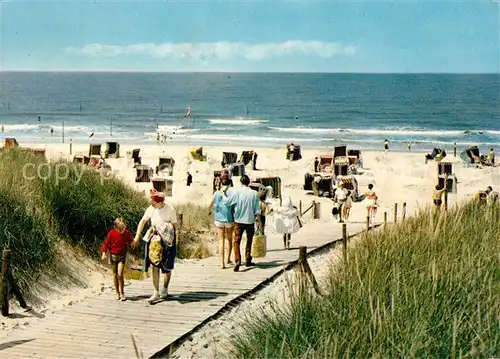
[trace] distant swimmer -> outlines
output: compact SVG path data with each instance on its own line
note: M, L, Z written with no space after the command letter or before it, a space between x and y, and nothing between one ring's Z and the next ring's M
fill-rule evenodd
M54 133L54 129L52 128L50 130L52 136Z
M389 143L388 139L385 139L384 144L384 148L385 156L386 158L389 150Z
M89 138L92 138L94 136L94 132L92 132L89 136Z
M41 120L41 116L38 116L38 121L40 124Z
M300 118L297 116L295 116L296 121L298 119Z

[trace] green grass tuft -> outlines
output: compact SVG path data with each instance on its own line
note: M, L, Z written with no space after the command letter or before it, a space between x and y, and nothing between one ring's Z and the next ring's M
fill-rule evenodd
M12 270L24 290L28 289L28 283L36 278L39 271L53 259L59 240L64 239L97 257L99 253L99 248L108 232L113 226L114 218L124 217L130 230L134 232L149 203L143 194L132 189L116 178L110 177L103 179L99 173L92 168L74 164L64 161L50 163L29 151L20 149L7 150L0 153L0 246L10 248L12 253ZM177 212L183 214L184 224L179 243L179 257L184 258L202 258L210 255L206 243L210 228L211 221L206 208L192 204L177 206Z
M329 271L325 297L292 294L291 306L281 307L276 303L267 314L249 320L242 334L233 339L230 354L234 358L279 358L396 357L500 357L500 204L489 206L470 203L460 208L456 208L438 218L427 212L388 229L372 232L349 250L350 263L332 265Z

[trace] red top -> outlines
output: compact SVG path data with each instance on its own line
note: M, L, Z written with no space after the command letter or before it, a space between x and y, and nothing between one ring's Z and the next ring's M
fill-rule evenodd
M131 233L126 229L122 234L114 227L108 234L102 246L101 252L106 252L110 249L110 254L119 255L125 255L127 250L127 244L133 242L133 238Z

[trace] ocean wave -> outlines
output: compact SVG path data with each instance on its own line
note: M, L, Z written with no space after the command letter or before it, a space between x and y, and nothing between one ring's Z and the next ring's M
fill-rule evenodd
M393 135L406 136L410 135L415 136L427 136L442 137L474 135L489 135L500 136L500 131L492 130L437 130L415 129L410 129L406 128L400 129L354 129L348 128L344 129L338 128L320 128L298 127L277 127L269 126L268 128L271 130L288 133L320 134L354 134L361 135L359 134L370 135Z
M219 124L238 125L258 125L260 124L269 122L268 120L260 119L248 119L240 117L239 118L225 119L208 119L206 120L212 124Z
M325 142L330 141L329 139L307 138L300 139L298 138L269 137L265 136L252 136L228 134L227 135L217 134L219 135L204 134L194 135L190 135L189 138L195 140L216 140L232 142L238 141L242 143L247 142Z
M39 129L39 125L31 124L4 124L6 125L2 125L4 129L5 132L14 131L27 131Z

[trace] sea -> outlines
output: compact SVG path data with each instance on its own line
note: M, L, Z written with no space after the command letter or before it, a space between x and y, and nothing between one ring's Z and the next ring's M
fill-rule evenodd
M291 142L305 147L328 148L342 143L353 149L382 150L385 138L389 141L390 149L406 151L410 142L412 151L429 152L435 147L451 150L455 142L459 149L475 144L485 153L492 147L500 151L500 74L334 74L312 73L159 73L53 72L0 72L0 137L14 137L23 143L95 143L109 141L139 144L161 144L218 145L235 145L253 147L279 147Z

